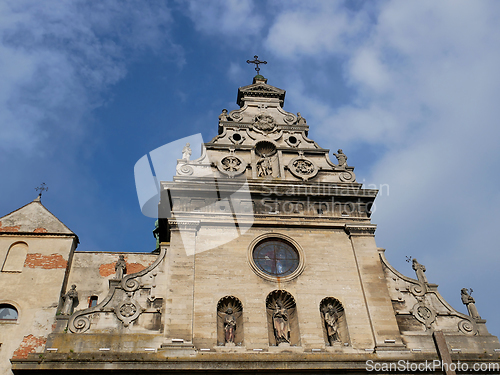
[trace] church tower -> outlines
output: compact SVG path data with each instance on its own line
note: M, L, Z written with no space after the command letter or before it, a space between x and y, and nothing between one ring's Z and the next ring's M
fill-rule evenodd
M302 114L284 111L285 91L269 84L262 75L257 74L250 85L238 88L237 109L230 111L223 109L218 119L218 135L202 146L201 156L191 161L192 145L185 146L172 181L160 181L158 248L153 254L125 253L75 253L64 282L64 294L54 302L59 308L57 323L42 352L12 361L15 374L37 373L38 369L80 374L91 368L101 374L113 369L125 373L253 373L260 370L269 373L368 373L388 363L432 361L493 364L499 366L500 344L495 336L490 335L467 290L462 290L462 299L470 314L462 314L449 305L425 276L425 267L413 258L416 279L404 276L390 265L374 240L376 225L370 222L371 208L378 191L364 188L356 180L354 169L341 149L334 153L308 138L309 125ZM65 301L75 301L68 286L75 284L78 298L86 303L65 308ZM406 373L419 373L414 368L405 368ZM435 372L452 374L439 367Z

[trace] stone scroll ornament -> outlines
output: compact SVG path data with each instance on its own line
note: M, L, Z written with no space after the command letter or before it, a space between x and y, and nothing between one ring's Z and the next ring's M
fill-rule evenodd
M245 172L247 165L245 161L232 153L222 158L218 161L217 166L220 172L226 175L231 178L239 175Z
M89 330L91 326L92 318L95 314L113 312L122 323L124 327L128 327L133 321L137 319L144 310L134 297L137 291L143 287L137 279L150 273L158 266L163 259L166 252L165 248L161 248L158 256L154 262L148 267L139 272L123 276L120 280L114 279L109 280L110 286L108 294L103 301L95 306L79 311L73 313L70 318L68 324L69 331L73 333L83 333Z
M318 168L313 161L305 157L301 151L298 157L294 158L289 162L288 167L289 171L295 176L305 181L309 180L315 177L318 172Z

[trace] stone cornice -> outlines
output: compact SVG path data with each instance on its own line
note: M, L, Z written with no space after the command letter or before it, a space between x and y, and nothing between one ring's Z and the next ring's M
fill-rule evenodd
M363 225L358 225L346 224L345 229L346 233L350 235L351 236L374 236L375 234L376 226L375 224Z
M200 221L177 220L169 220L168 223L170 227L171 230L194 231L198 231L200 227Z

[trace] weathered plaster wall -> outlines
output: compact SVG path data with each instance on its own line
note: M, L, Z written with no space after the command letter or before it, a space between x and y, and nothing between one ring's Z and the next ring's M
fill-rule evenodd
M1 284L0 303L12 304L18 311L18 318L16 322L0 322L0 342L2 343L0 353L0 374L10 374L10 358L24 358L31 352L39 352L43 351L47 337L53 328L60 295L64 280L67 265L70 260L72 250L76 244L75 236L52 236L48 235L38 236L23 236L4 234L0 236L0 263L4 264L9 248L15 243L21 241L27 244L27 252L23 266L18 272L0 271L0 286Z

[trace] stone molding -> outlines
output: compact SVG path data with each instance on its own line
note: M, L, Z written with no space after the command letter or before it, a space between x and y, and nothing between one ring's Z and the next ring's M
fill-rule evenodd
M374 236L375 234L376 228L377 226L373 224L374 225L354 225L346 224L345 229L346 233L351 236Z

